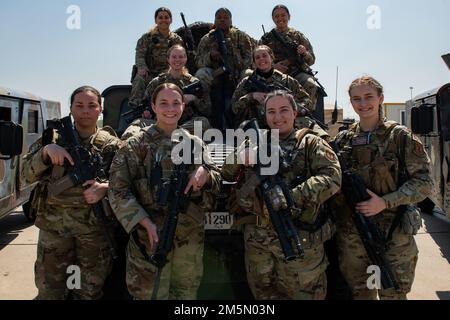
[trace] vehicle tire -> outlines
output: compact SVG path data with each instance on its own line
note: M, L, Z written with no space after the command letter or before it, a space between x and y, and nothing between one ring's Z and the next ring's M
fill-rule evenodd
M428 198L426 198L426 199L419 203L418 202L418 207L420 208L422 213L430 214L431 215L433 214L433 210L435 206L435 204Z

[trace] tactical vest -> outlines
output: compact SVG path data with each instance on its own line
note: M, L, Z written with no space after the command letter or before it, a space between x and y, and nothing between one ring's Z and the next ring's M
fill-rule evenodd
M362 177L367 187L380 196L393 192L398 189L399 183L399 172L405 170L405 161L404 157L405 151L405 141L406 132L404 127L393 121L384 122L386 129L382 136L375 136L378 141L374 144L370 133L356 134L357 123L353 125L346 131L342 132L336 140L339 146L341 141L345 141L345 146L340 148L345 162L349 168Z
M137 168L131 168L137 172L133 180L133 193L140 204L146 212L152 222L157 226L159 230L163 228L167 210L170 203L174 200L167 197L167 183L170 183L169 179L173 177L176 169L175 165L172 161L172 150L174 143L171 138L163 136L162 132L157 129L155 124L140 131L145 135L139 138L139 143L144 142L145 147L138 148L138 156L140 160ZM204 211L197 206L195 197L202 194L198 190L195 194L193 191L185 205L186 216L198 223L197 225L203 225ZM143 227L139 226L132 232L132 236L142 255L148 260L150 254L142 243L147 243L148 239L148 235ZM177 228L176 239L186 239L192 229L187 228L180 232ZM186 135L184 139L193 139L193 136L189 134L186 130L182 129Z
M330 239L336 230L335 226L329 212L327 204L323 204L320 208L316 220L312 223L306 223L299 221L298 217L295 217L294 222L298 229L302 245L305 249L309 249L321 244ZM312 130L305 128L297 131L295 137L297 143L290 148L283 148L284 152L288 153L286 157L289 164L296 158L299 152L299 148L307 134L315 134ZM282 177L291 189L296 186L292 184L298 185L309 178L311 174L309 166L305 158L305 166L300 177L294 177L290 174L292 170L286 170ZM254 190L258 181L250 177L238 192L238 197L242 198L244 194L249 195L251 194L250 190ZM262 212L262 216L256 218L256 224L261 227L269 227L270 224L267 211L264 206L260 205L257 212ZM239 224L250 223L254 223L255 216L248 216L240 219ZM255 199L255 203L259 201ZM307 149L307 144L304 149Z
M299 217L295 217L294 222L299 230L299 236L305 249L310 249L319 245L330 239L336 231L336 228L334 222L334 217L330 209L329 202L332 200L330 199L323 203L320 207L314 222L310 223L306 223L300 220ZM311 134L317 136L315 132L307 128L297 130L296 137L297 142L294 150L298 150L303 142L306 135ZM301 183L311 177L312 175L308 161L309 158L307 141L305 141L305 147L306 152L305 157L305 166L303 172L303 177L298 177L302 180L297 182ZM292 160L297 156L294 153ZM294 188L293 184L289 187Z
M175 33L171 32L170 33L168 38L164 38L157 29L153 29L146 35L147 39L147 51L145 56L145 60L151 74L153 78L166 69L168 65L167 60L167 52L170 48L176 44L182 44L182 40Z
M98 129L96 133L89 138L88 142L80 143L82 145L87 148L89 152L93 155L97 154L101 156L102 160L102 170L105 174L97 177L97 180L103 182L107 181L106 173L114 155L118 147L109 144L113 137L117 137L113 129L109 127L103 127L105 128ZM47 193L47 203L50 205L65 207L89 207L89 206L84 199L83 194L85 187L78 185L62 191L60 194L53 196ZM53 165L51 173L46 181L46 189L51 184L56 183L65 177L67 173L67 168ZM54 134L52 141L60 146L64 147L64 143L59 135Z
M144 137L146 147L138 149L141 154L137 154L140 159L139 168L132 168L136 170L136 175L133 184L136 196L139 202L150 215L152 211L157 209L158 203L165 199L161 198L164 187L164 181L167 181L175 171L175 165L171 159L172 149L175 144L170 137L163 137L162 133L156 129L156 125L152 125L142 130ZM184 131L189 140L192 136L186 131ZM197 194L193 194L189 201L195 201L191 198L196 198ZM142 143L142 139L139 141Z

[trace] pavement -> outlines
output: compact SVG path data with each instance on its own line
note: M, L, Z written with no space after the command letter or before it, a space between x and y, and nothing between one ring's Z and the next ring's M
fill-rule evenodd
M21 212L20 207L11 214L0 221L0 300L32 300L37 294L37 290L34 284L34 273L33 269L36 256L36 248L38 236L38 229L28 222ZM450 223L431 215L423 215L423 226L416 237L419 250L419 258L416 270L416 278L411 292L407 297L412 300L450 300Z
M0 300L32 300L37 294L37 289L34 283L34 262L36 259L36 251L38 236L38 229L27 220L19 208L8 216L0 220Z

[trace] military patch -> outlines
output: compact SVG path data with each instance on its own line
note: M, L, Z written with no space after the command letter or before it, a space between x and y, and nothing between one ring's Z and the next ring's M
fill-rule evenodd
M325 155L328 160L333 162L337 160L336 157L335 153L332 151L327 149L325 152Z
M369 138L370 137L365 135L363 136L357 136L352 138L351 143L352 146L362 146L370 144Z
M421 142L419 138L414 135L413 136L413 153L417 156L422 158L426 156L426 151L425 153L424 147Z

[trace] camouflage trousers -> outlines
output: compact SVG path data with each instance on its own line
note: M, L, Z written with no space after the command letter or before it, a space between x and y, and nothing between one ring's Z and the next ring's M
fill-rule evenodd
M157 296L157 300L193 300L197 298L197 292L200 285L203 273L203 260L204 230L203 223L196 221L186 214L181 214L179 217L173 248L169 254L167 263L161 273L160 285ZM154 265L147 261L133 237L131 237L127 248L126 282L129 292L135 299L142 300L150 300L152 295L156 277L157 269ZM146 231L139 227L138 232L139 238L141 242L148 242ZM147 248L146 252L150 257L151 253Z
M406 294L410 292L414 279L415 269L418 258L418 250L413 236L405 234L398 228L393 234L392 240L389 244L389 248L386 253L386 257L389 262L395 277L401 289L398 293L393 289L382 290L372 289L368 288L367 282L372 273L367 273L367 268L372 264L367 255L359 234L351 232L343 232L338 229L337 238L339 263L341 271L352 291L353 298L361 300L376 300L378 295L381 300L406 300Z
M130 104L134 104L136 106L140 105L145 96L145 92L149 82L152 80L152 76L148 76L144 77L138 74L137 73L132 81L132 88L130 96L129 101Z
M309 95L312 102L312 107L311 111L314 111L315 109L316 104L317 100L317 87L315 83L314 78L310 75L306 73L302 72L299 73L299 74L295 76L295 78L305 90L308 94Z
M35 283L38 290L37 300L63 300L68 298L70 292L73 299L80 300L88 300L99 299L103 296L102 288L106 279L112 268L112 258L109 250L109 246L103 233L99 232L74 236L70 237L66 237L50 231L40 230L37 251L37 259L35 265ZM78 274L69 266L74 266L79 267L79 273L80 277L79 281L80 287L69 291L68 284L76 284L75 278L71 282L72 274L74 278Z
M279 300L283 299L300 300L322 300L326 298L327 283L325 271L327 267L328 263L322 244L305 250L305 256L303 259L297 258L296 260L286 263L278 240L275 232L264 227L259 227L253 224L246 224L244 233L245 245L245 262L249 286L256 300L276 299Z

